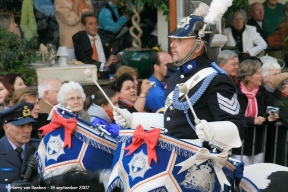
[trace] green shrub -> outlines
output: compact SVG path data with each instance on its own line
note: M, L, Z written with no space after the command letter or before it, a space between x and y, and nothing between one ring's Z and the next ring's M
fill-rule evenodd
M20 40L16 34L8 32L7 30L0 30L0 75L4 75L10 73L14 73L19 74L27 85L31 85L37 82L37 76L34 68L30 64L36 57L36 52L38 47L38 43L34 39L28 40L24 39Z

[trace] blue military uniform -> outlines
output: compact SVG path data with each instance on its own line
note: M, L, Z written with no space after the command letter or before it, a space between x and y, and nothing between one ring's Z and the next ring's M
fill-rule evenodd
M28 160L30 156L34 152L33 150L39 146L40 140L36 139L31 139L29 143L22 146L24 149L22 153L23 162L21 163L17 153L11 144L12 142L8 140L7 134L0 139L0 191L7 191L7 185L13 182L18 180L22 180L26 169ZM33 104L24 102L16 106L14 106L5 110L0 113L0 119L4 125L6 123L11 123L17 126L19 126L30 123L36 122L31 115L31 111L33 108Z
M220 107L220 101L219 94L231 101L236 93L236 88L233 82L230 77L220 71L220 74L215 77L211 82L204 93L196 103L193 107L199 119L204 119L208 122L217 121L230 121L234 123L238 128L241 139L242 139L247 135L245 125L244 116L237 106L232 110L226 110ZM168 134L175 137L185 139L197 139L198 137L195 131L191 127L187 121L186 116L184 112L175 108L173 104L166 109L164 116L164 127L168 129ZM167 95L173 91L177 84L184 83L199 71L205 68L209 67L212 62L208 58L205 53L204 53L195 59L184 64L180 66L180 70L173 74L169 79L167 83L167 87L166 91ZM190 98L198 91L204 80L202 80L190 90L188 94L189 98ZM194 118L191 110L188 110L188 115L195 126L194 122ZM232 108L234 106L229 106ZM185 101L186 99L182 100Z
M194 38L196 39L194 47L191 47L191 51L182 59L176 62L176 64L180 69L169 78L166 91L167 97L165 102L164 127L168 129L168 133L169 135L184 139L197 139L198 137L195 131L194 117L189 107L182 105L186 100L184 96L179 98L173 94L173 98L167 96L173 91L177 91L177 84L184 83L186 82L188 90L188 95L198 118L201 120L206 120L207 122L224 121L229 121L235 124L239 131L239 135L241 139L245 138L247 133L244 117L237 99L237 93L235 85L230 77L228 77L227 73L220 68L216 64L209 60L205 52L202 53L192 60L190 59L203 42L207 49L212 39L213 30L211 26L207 23L204 25L203 17L192 14L188 17L183 18L175 30L171 33L169 37L178 39L185 38ZM214 72L208 75L207 69ZM191 83L187 83L188 79ZM212 66L211 70L208 68Z

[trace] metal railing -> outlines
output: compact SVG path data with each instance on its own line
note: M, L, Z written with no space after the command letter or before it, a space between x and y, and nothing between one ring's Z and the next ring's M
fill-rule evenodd
M273 145L274 145L273 156L273 163L276 163L277 154L279 137L279 127L281 127L283 126L281 122L277 122L274 126L269 125L265 125L264 129L262 146L264 159L267 151L267 132L268 128L271 129L275 128L275 135L274 140L275 138ZM256 129L260 127L253 126L253 133L252 150L252 154L251 159L253 165L254 162L255 149L256 141ZM286 133L286 138L284 155L284 166L287 166L287 162L288 138L288 128L285 127ZM243 159L244 149L245 144L244 140L242 140L241 155L241 160Z

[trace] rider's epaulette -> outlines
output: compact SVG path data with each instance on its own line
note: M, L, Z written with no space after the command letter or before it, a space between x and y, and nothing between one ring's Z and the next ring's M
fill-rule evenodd
M220 74L224 75L228 75L226 71L224 70L218 65L214 62L213 62L209 65L214 69Z

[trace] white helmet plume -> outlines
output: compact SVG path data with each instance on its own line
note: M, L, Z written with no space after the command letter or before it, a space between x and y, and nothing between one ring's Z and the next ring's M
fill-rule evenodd
M204 22L208 24L216 24L217 21L220 21L223 15L232 4L233 0L213 0L211 3L210 7L208 11L208 13L204 18Z

